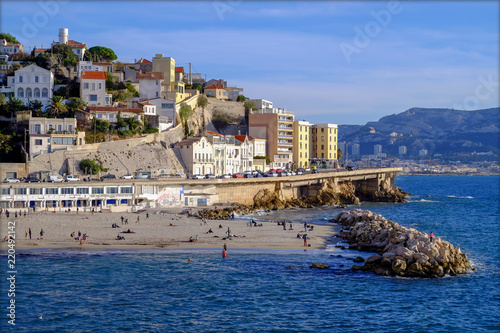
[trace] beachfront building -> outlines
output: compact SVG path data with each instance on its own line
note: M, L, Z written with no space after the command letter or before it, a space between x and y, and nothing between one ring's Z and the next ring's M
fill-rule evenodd
M306 121L294 121L294 136L293 143L294 141L293 152L293 159L295 168L305 168L309 167L309 159L311 158L312 142L312 138L311 134L312 130L312 124Z
M139 82L139 94L141 99L146 99L161 98L165 95L166 91L166 87L164 84L164 72L148 72L143 74L137 74L137 79Z
M176 143L173 147L179 149L188 174L190 175L197 174L205 175L214 173L215 168L214 157L214 152L212 143L208 140L206 136L202 136L200 137L194 137L188 138Z
M233 174L241 171L241 144L236 140L234 135L225 135L207 130L204 134L213 146L214 152L213 151L215 169L213 173L217 176L225 174Z
M76 131L77 126L77 122L76 118L57 118L35 117L29 117L29 156L32 158L43 153L50 153L59 150L65 150L69 147L85 145L85 132L80 132Z
M312 158L316 160L317 163L321 162L321 166L329 168L337 167L338 163L337 160L338 138L338 128L336 124L316 124L312 125Z
M253 144L247 135L237 135L235 136L237 144L240 146L240 172L251 171L253 170L253 156L254 158Z
M7 86L0 87L0 93L8 96L10 95L21 100L26 106L31 101L39 100L42 104L42 110L48 105L50 100L53 96L54 76L52 72L36 65L30 65L14 71L14 76L7 77Z
M254 113L249 115L249 135L257 137L266 140L266 155L270 160L270 168L290 168L293 161L293 130L294 114L283 109L271 108L262 109L266 113Z
M111 106L112 100L112 95L106 93L106 72L100 71L83 71L81 75L80 81L80 98L90 106Z

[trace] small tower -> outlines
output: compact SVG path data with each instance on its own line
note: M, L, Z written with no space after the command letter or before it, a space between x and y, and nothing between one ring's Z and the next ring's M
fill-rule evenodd
M68 33L68 29L66 28L60 28L59 31L59 44L67 44L68 42L69 35Z

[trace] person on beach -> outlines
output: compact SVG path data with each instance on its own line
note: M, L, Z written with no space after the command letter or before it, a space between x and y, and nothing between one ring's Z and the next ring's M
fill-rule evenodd
M120 217L121 221L122 226L124 223L124 217L122 216Z
M224 248L222 252L222 257L223 259L227 258L227 250Z
M304 234L303 236L304 246L307 247L307 234Z
M290 222L290 226L289 230L293 230L292 222L291 224Z
M146 219L150 218L149 217L149 213L147 211L146 215Z
M223 249L227 251L227 244L225 243L224 242Z
M92 215L94 215L94 208L92 208L92 212L91 210Z
M307 232L307 222L304 222L304 232Z
M30 227L28 232L29 234L29 238L31 241L32 238L31 233L31 229Z
M17 211L15 211L15 218L19 217L18 216Z
M78 231L78 240L82 239L81 238L81 231Z
M128 218L125 219L125 223L127 226L128 222Z
M137 223L141 222L140 221L140 216L138 216L136 222Z
M27 231L25 231L25 239L27 239L27 235L28 235Z
M40 238L43 239L44 232L43 229L41 229L40 234Z
M433 242L433 239L434 235L431 230L430 237L430 242Z
M283 222L283 230L286 230L286 224L287 223Z
M231 220L234 220L235 215L234 212L234 210L231 215Z

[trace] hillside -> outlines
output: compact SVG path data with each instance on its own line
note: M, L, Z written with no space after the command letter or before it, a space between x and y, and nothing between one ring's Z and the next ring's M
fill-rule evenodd
M376 122L370 122L363 126L345 125L339 125L339 142L360 143L360 154L373 154L373 146L380 143L383 147L383 153L390 155L398 155L398 146L407 146L408 156L417 155L420 149L428 149L429 155L442 154L447 156L469 154L475 152L482 153L493 152L498 159L500 134L499 124L500 118L500 108L496 108L471 111L461 111L450 109L435 109L413 108L404 112L384 117Z

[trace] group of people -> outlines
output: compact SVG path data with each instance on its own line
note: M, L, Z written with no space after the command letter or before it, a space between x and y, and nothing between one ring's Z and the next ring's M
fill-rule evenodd
M31 241L32 237L32 233L31 228L28 228L27 232L26 230L25 233L25 239L28 239L28 236ZM40 232L40 237L39 239L43 240L44 232L44 231L42 228Z
M72 232L70 236L70 237L75 240L79 240L81 246L82 245L87 244L87 241L88 235L84 233L82 235L82 233L79 229L78 234L78 236L77 237L75 232Z
M26 209L24 212L20 210L18 211L14 211L14 217L16 218L20 217L19 218L24 216L25 218L27 215ZM0 218L5 211L5 217L9 218L12 213L8 210L6 209L4 210L1 206L0 209Z

